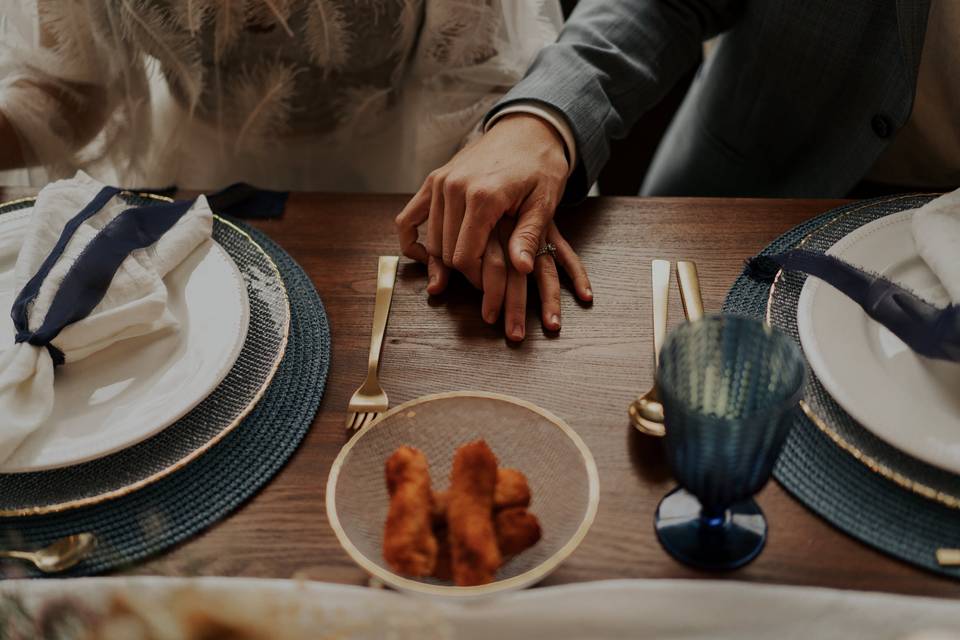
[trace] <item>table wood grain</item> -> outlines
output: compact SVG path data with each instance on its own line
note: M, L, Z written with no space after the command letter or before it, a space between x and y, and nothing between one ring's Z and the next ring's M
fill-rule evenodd
M821 200L677 199L598 198L561 213L560 226L580 252L591 275L595 302L583 307L565 292L561 333L549 336L540 329L535 305L528 312L528 337L519 347L505 342L501 326L489 327L479 317L480 295L458 277L444 296L427 298L424 268L402 260L382 360L381 380L394 405L425 394L455 390L481 390L508 393L539 404L565 419L585 440L598 462L601 484L600 508L595 524L580 548L544 585L615 578L726 579L960 597L960 583L932 575L890 558L846 536L796 502L777 483L770 483L758 497L770 523L769 541L763 555L745 568L725 574L706 574L678 564L661 549L653 532L653 513L660 498L673 486L659 441L641 436L629 424L625 408L638 391L653 383L650 261L655 258L692 259L698 263L707 311L718 310L744 259L796 224L841 203ZM367 579L340 548L324 515L324 491L330 464L348 437L342 426L347 399L364 377L379 254L397 254L392 218L406 200L403 196L293 194L283 220L255 222L290 253L310 275L326 306L333 338L332 365L322 405L307 437L290 461L264 489L226 519L186 543L126 573L304 578L363 585ZM676 288L670 298L670 324L683 319ZM2 201L31 192L7 189Z

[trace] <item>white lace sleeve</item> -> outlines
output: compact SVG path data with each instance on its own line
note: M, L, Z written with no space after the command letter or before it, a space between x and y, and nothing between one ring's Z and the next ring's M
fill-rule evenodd
M415 97L414 122L408 123L416 133L415 158L418 173L423 175L445 162L474 135L479 135L482 116L513 85L520 80L540 49L555 40L562 25L562 14L558 0L426 0L424 22L416 51L410 88Z
M70 175L79 168L105 182L130 186L175 184L204 190L243 180L278 189L405 191L416 189L429 171L450 159L496 100L520 79L540 48L555 39L562 19L557 0L111 0L0 0L0 109L17 131L29 160L44 168L49 179ZM40 185L48 181L37 174L29 182Z
M109 64L91 30L91 19L86 0L65 2L58 0L0 0L0 108L16 132L27 164L44 167L54 173L69 173L79 164L76 157L92 138L102 131L109 101L107 88L111 75Z

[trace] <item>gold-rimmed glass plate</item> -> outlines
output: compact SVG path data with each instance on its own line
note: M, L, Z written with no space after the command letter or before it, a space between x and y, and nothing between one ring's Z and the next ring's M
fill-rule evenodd
M559 566L580 544L592 524L599 502L599 480L596 466L588 447L571 427L549 412L530 403L504 395L480 392L451 392L422 397L395 407L355 435L334 461L326 487L327 514L338 540L354 561L385 584L407 592L453 598L477 598L533 585ZM433 489L446 490L453 458L457 447L482 437L496 454L500 467L517 468L527 476L532 492L531 511L541 522L543 537L537 544L503 564L492 584L461 588L433 579L416 580L393 573L382 558L383 528L389 504L384 475L384 462L401 444L419 448L428 458Z

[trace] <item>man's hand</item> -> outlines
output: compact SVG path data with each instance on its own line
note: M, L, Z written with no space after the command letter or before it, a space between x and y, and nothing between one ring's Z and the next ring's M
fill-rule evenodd
M445 267L460 270L477 288L484 288L484 258L498 222L505 215L517 215L517 224L508 241L507 254L512 265L522 276L533 272L536 252L548 228L564 189L569 170L562 140L553 127L536 116L511 113L503 118L477 141L462 150L444 166L434 171L396 219L402 252L407 257L429 264L431 278L430 293L438 293L447 277ZM427 222L426 243L419 242L418 227Z

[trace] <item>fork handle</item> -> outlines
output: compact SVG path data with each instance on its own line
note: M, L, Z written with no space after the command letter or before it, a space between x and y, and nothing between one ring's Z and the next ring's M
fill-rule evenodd
M376 298L369 356L367 381L376 380L382 347L389 314L399 261L399 256L381 256L379 259Z

